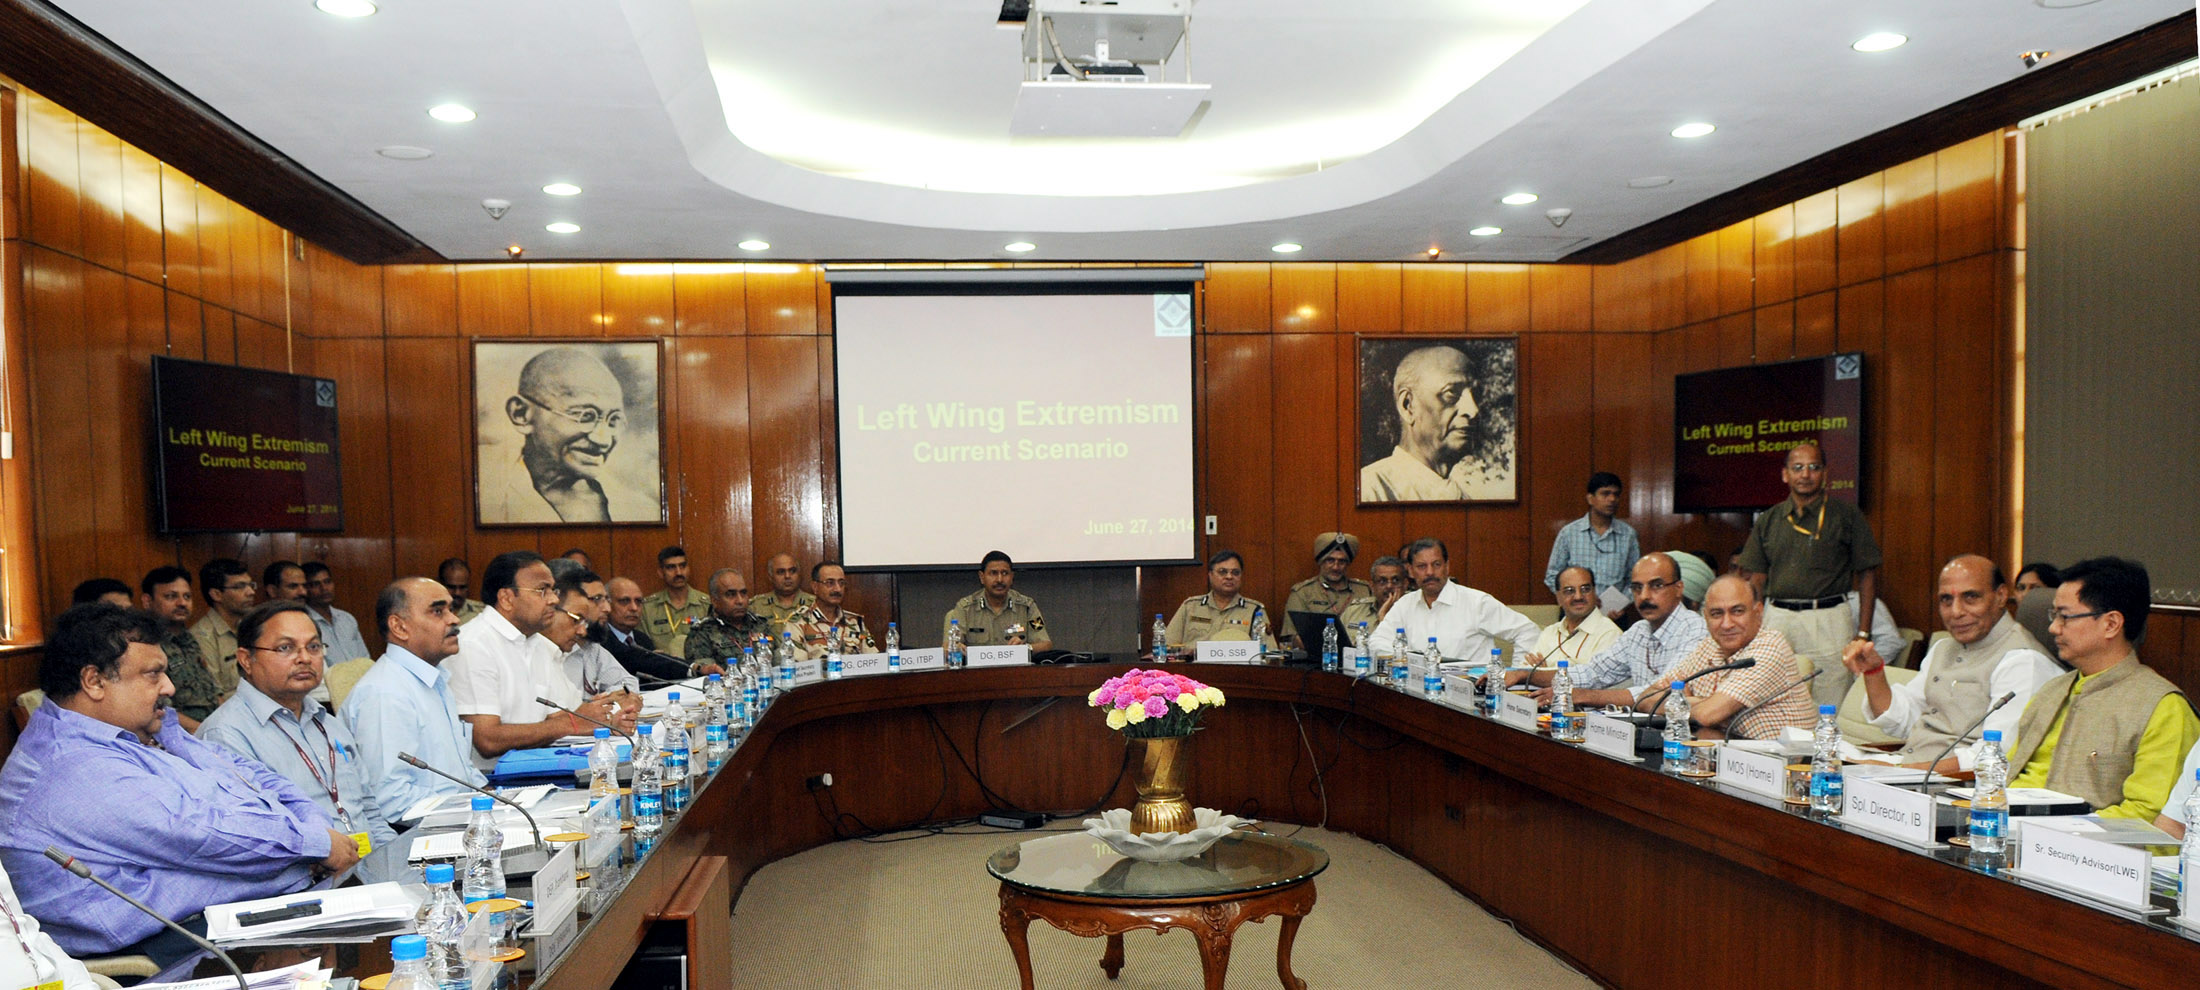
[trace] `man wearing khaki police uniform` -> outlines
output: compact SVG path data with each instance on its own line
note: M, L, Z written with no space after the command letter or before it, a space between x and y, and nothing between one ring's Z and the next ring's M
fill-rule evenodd
M771 593L751 600L748 611L769 620L775 635L781 631L796 612L813 604L816 600L814 595L800 589L801 574L797 560L790 554L782 552L767 561L767 571L772 587Z
M694 592L689 581L687 555L683 547L672 545L659 550L657 559L664 588L644 597L642 626L662 651L675 656L684 656L685 640L693 625L710 615L710 604L706 596Z
M981 589L961 598L942 619L942 642L946 641L946 629L951 622L959 622L966 646L1029 645L1035 652L1052 648L1051 639L1039 608L1033 599L1013 589L1014 572L1011 559L1003 551L995 550L985 555L981 563Z
M832 561L822 561L811 568L811 581L815 602L797 611L786 623L784 630L795 638L798 653L802 659L817 659L827 656L830 636L837 633L842 654L859 654L879 652L862 616L842 608L847 588L847 578L842 565Z
M1800 673L1825 670L1813 683L1812 694L1820 704L1841 704L1855 675L1841 661L1849 641L1871 641L1878 568L1882 557L1866 518L1854 503L1830 498L1823 448L1811 440L1789 449L1782 475L1792 497L1762 512L1755 520L1737 564L1770 608L1765 624L1782 633L1805 664ZM1846 597L1853 585L1858 597L1853 610Z
M1233 550L1223 550L1209 558L1207 572L1211 592L1184 600L1166 625L1166 638L1172 650L1191 650L1200 641L1239 640L1251 639L1257 616L1261 622L1269 622L1269 615L1262 604L1239 594L1243 576L1243 558ZM1271 623L1260 639L1263 650L1277 650Z
M710 576L706 584L710 591L711 615L693 626L683 646L692 672L707 672L740 662L745 648L761 639L768 641L774 633L773 624L767 619L754 613L745 577L732 568L721 568Z
M1324 613L1341 617L1345 609L1355 600L1373 595L1372 587L1366 582L1348 576L1349 565L1356 559L1360 543L1357 537L1347 533L1329 532L1316 537L1313 550L1318 569L1316 576L1302 580L1292 586L1287 597L1283 629L1287 638L1296 641L1295 628L1288 615L1294 612ZM1309 650L1317 649L1320 644L1299 644Z
M1349 642L1357 643L1361 624L1367 624L1372 639L1376 627L1392 605L1412 588L1403 558L1386 554L1377 558L1370 566L1371 594L1352 601L1346 606L1339 620Z

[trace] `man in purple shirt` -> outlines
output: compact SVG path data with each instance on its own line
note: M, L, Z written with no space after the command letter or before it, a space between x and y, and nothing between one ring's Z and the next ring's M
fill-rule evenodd
M293 892L358 862L357 846L332 828L323 811L279 774L190 737L164 703L172 693L159 623L148 613L97 603L73 607L56 620L39 669L46 700L33 716L0 774L0 858L29 911L61 947L76 956L104 955L135 946L163 931L160 923L47 860L42 850L54 845L114 885L170 917L189 918L209 905Z

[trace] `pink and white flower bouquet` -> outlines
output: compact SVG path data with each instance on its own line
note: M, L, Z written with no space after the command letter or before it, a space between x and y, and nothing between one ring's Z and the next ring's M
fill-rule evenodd
M1108 727L1135 739L1183 736L1197 730L1207 710L1225 704L1223 692L1182 675L1159 670L1136 669L1109 680L1087 697L1089 706L1105 710Z

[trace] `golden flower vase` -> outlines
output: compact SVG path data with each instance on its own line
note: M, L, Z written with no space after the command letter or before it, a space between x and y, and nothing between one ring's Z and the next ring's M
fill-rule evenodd
M1131 831L1135 834L1172 832L1189 833L1196 827L1193 809L1185 794L1186 767L1181 752L1186 736L1130 738L1136 770L1133 782L1138 799L1132 809Z

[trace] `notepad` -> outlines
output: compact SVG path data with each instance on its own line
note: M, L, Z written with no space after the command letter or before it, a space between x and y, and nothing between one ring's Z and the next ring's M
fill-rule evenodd
M446 859L457 859L465 855L463 831L452 831L413 838L408 856L411 861ZM500 826L503 853L534 846L533 832L523 824L518 828Z
M343 927L371 921L399 921L412 919L419 903L417 896L401 884L387 882L336 889L307 891L281 896L209 906L205 910L208 939L218 942L247 940L332 927ZM251 926L239 925L239 914L280 908L315 899L321 903L321 913L307 917L292 918Z

